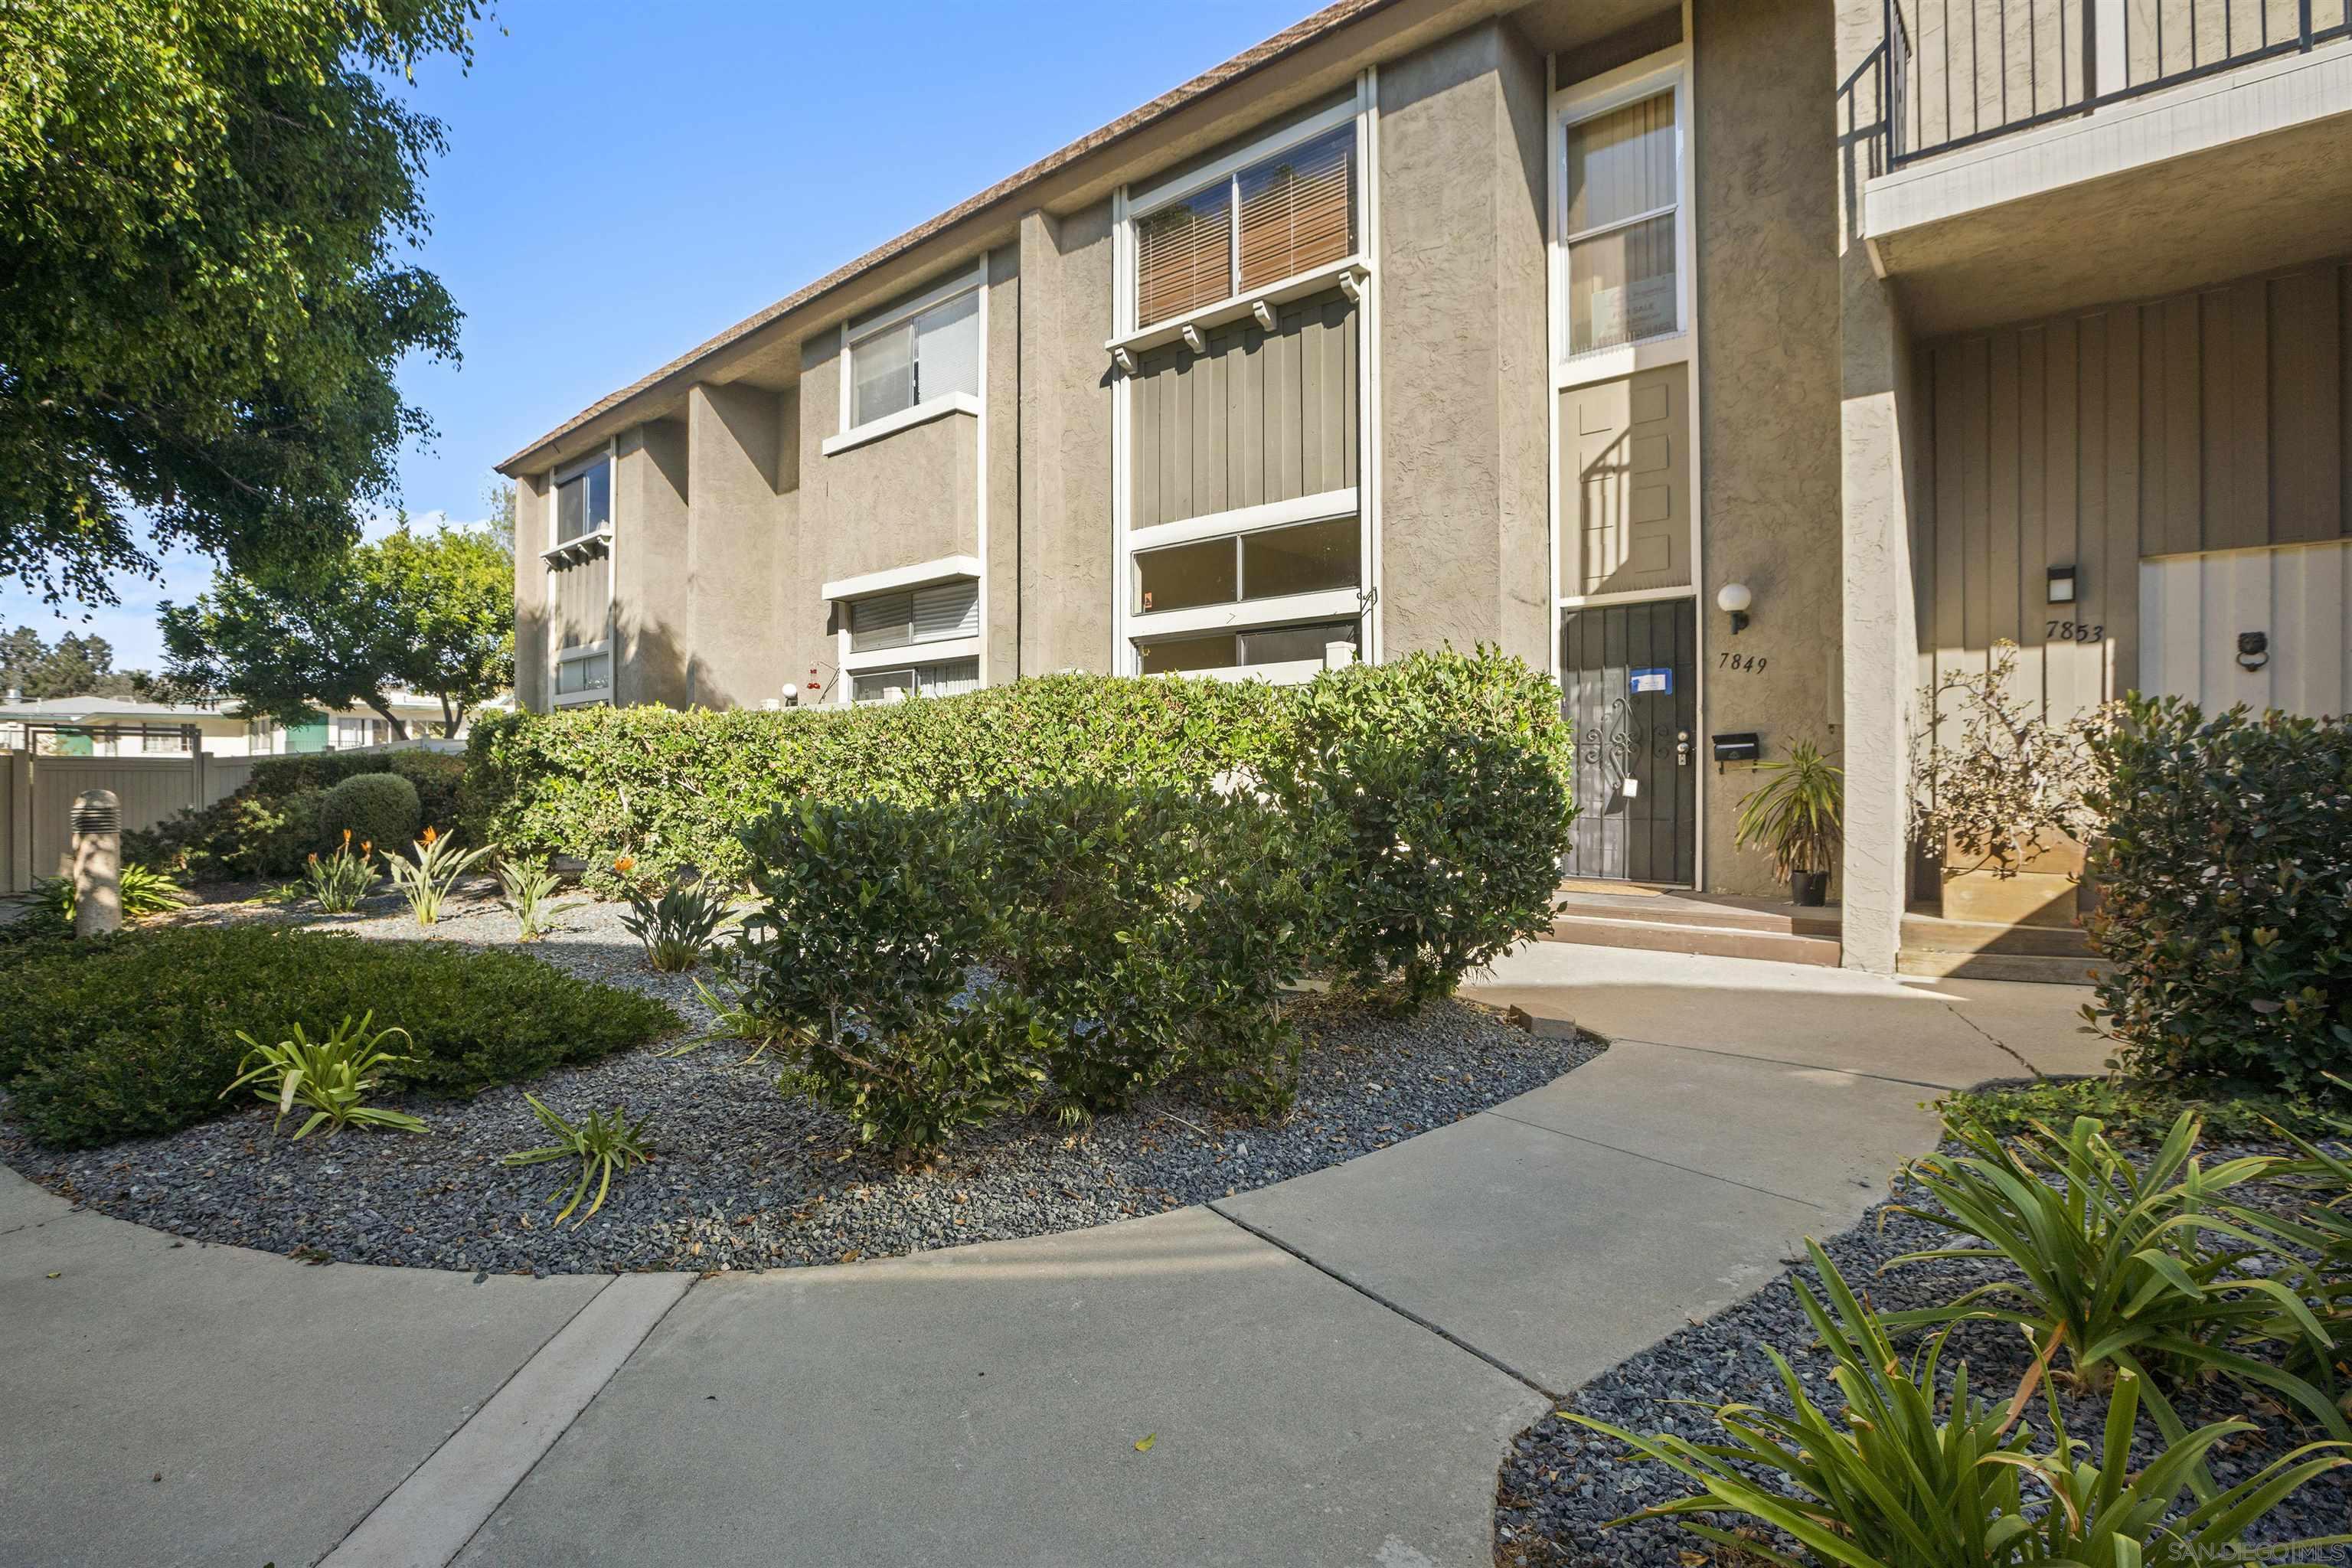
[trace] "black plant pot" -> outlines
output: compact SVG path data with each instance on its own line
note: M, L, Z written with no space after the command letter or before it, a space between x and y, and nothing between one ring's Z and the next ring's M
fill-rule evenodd
M1825 905L1830 874L1824 871L1793 871L1790 879L1793 903L1801 907L1822 907Z

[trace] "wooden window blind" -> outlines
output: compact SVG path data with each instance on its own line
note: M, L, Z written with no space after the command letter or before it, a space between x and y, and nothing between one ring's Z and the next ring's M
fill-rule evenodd
M1139 325L1148 325L1217 302L1232 291L1231 187L1223 183L1141 217L1136 224Z
M1348 258L1354 250L1352 188L1355 151L1355 127L1347 125L1242 172L1235 179L1239 196L1239 287L1244 292Z
M1250 290L1344 259L1355 251L1356 129L1351 123L1277 153L1216 184L1136 218L1137 326L1146 327L1195 311Z

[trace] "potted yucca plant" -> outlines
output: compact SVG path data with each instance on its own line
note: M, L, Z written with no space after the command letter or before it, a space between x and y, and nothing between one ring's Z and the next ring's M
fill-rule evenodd
M1756 771L1767 780L1742 800L1735 826L1735 841L1739 847L1761 850L1772 859L1776 875L1789 881L1793 903L1806 907L1822 907L1842 846L1843 773L1811 741L1799 741L1786 760L1759 763Z

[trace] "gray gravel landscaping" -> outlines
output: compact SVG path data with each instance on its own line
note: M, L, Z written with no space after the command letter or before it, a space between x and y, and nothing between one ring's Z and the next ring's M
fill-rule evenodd
M1712 1544L1664 1520L1602 1528L1609 1521L1690 1494L1697 1488L1662 1464L1628 1458L1623 1445L1562 1418L1555 1410L1518 1436L1498 1474L1496 1532L1497 1568L1686 1568L1717 1560ZM1837 1398L1829 1353L1818 1348L1790 1284L1798 1278L1821 1293L1811 1265L1793 1258L1794 1268L1754 1297L1703 1323L1686 1327L1567 1395L1559 1406L1640 1433L1672 1432L1698 1444L1723 1440L1710 1413L1725 1403L1745 1402L1787 1415L1790 1406L1763 1347L1779 1349L1825 1407ZM2004 1271L1997 1265L1954 1259L1912 1264L1879 1276L1879 1267L1905 1252L1954 1244L1950 1233L1882 1205L1823 1247L1850 1283L1879 1310L1894 1311L1939 1305ZM2252 1419L2261 1431L2217 1451L2212 1468L2224 1486L2235 1484L2317 1433L2293 1426L2274 1405L2218 1383L2173 1395L2191 1427L2223 1419ZM1944 1361L1945 1380L1963 1357L1978 1398L2005 1398L2032 1363L2032 1349L2014 1327L1979 1322L1957 1330ZM2304 1488L2249 1532L2248 1547L2352 1530L2352 1470L2337 1470ZM2104 1427L2106 1395L2075 1392L2063 1405L2071 1436L2096 1443ZM2307 1560L2352 1568L2352 1548L2323 1549ZM2045 1444L2050 1438L2046 1406L2038 1394L2028 1419ZM2139 1458L2152 1458L2154 1428L2144 1412ZM2209 1149L2209 1165L2234 1153L2288 1150ZM1733 1530L1754 1522L1726 1514L1712 1521Z
M101 1212L200 1241L232 1243L315 1259L533 1273L647 1269L748 1269L828 1263L1072 1229L1229 1195L1362 1155L1551 1081L1599 1054L1598 1040L1536 1036L1468 1003L1434 1004L1409 1020L1390 1020L1330 997L1302 997L1294 1005L1307 1043L1297 1109L1278 1125L1242 1121L1187 1094L1167 1093L1076 1133L1032 1117L966 1137L922 1170L859 1149L835 1114L777 1090L775 1063L744 1061L741 1045L716 1040L681 1057L639 1048L459 1101L405 1095L385 1100L427 1121L428 1136L357 1131L295 1142L271 1135L269 1110L257 1104L169 1136L68 1152L32 1144L0 1122L0 1158L28 1177ZM656 1159L620 1182L594 1217L557 1228L548 1194L570 1184L563 1163L510 1170L499 1156L549 1142L522 1096L526 1089L569 1119L623 1102L633 1117L649 1111ZM625 906L597 902L574 910L549 939L519 949L581 976L658 995L677 1007L697 1035L709 1023L691 976L656 974L618 921ZM392 940L417 936L403 905L381 898L340 920L215 901L178 919L278 920ZM514 919L478 889L452 903L436 939L504 945L514 941Z

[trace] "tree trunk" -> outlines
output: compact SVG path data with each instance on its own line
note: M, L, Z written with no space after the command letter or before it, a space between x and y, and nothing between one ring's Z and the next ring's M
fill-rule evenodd
M405 723L384 703L371 699L367 705L386 721L393 739L404 741L410 738Z

